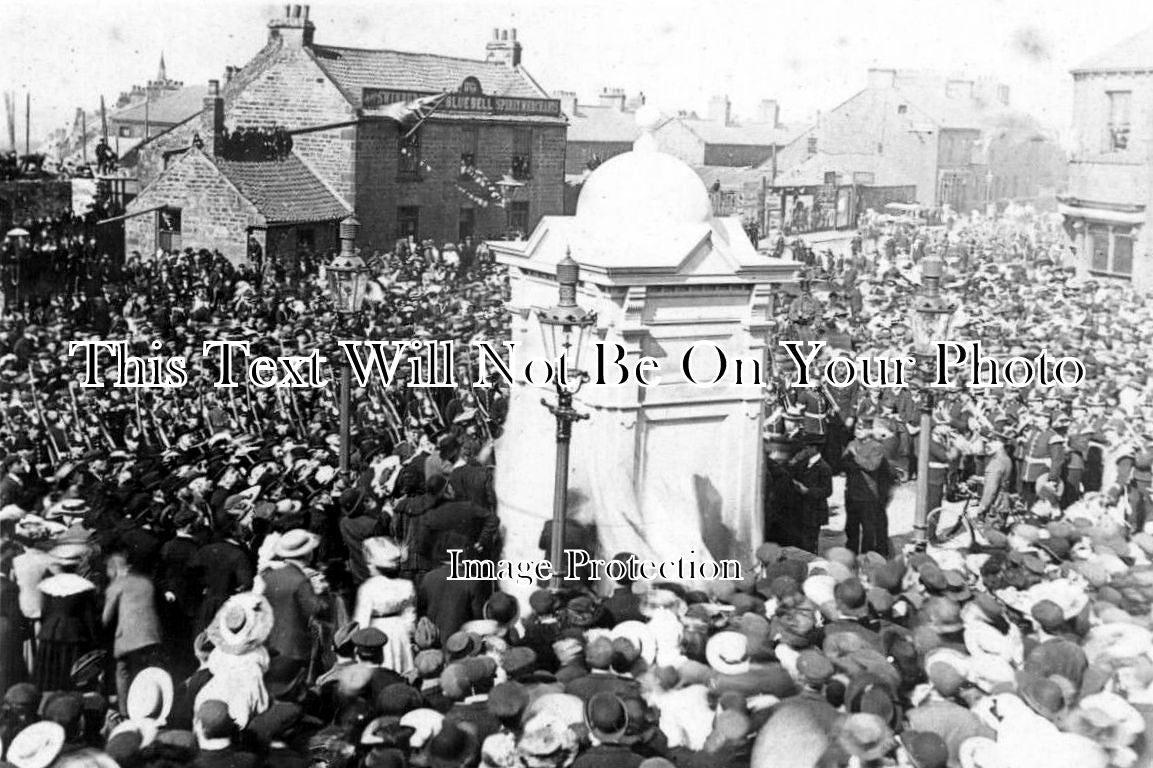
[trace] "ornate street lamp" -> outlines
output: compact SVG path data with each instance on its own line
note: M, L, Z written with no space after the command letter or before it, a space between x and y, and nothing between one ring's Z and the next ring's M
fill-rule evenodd
M363 305L368 279L368 270L364 261L354 250L360 226L354 214L341 221L339 232L341 243L341 252L326 269L330 295L339 318L349 320L359 313ZM349 469L351 370L346 356L341 355L340 398L340 435L339 470L345 475Z
M557 264L558 304L550 308L536 310L542 332L544 347L549 358L558 367L554 382L557 399L555 406L543 398L542 403L556 418L556 457L553 516L550 543L550 557L553 568L552 588L559 588L564 575L564 537L567 508L570 442L573 422L589 418L573 408L573 397L590 377L580 367L581 356L588 332L596 322L595 313L589 312L575 302L580 272L579 264L566 251L566 257Z
M921 261L922 289L912 302L911 319L914 353L922 370L930 370L936 342L949 340L956 304L941 294L940 286L945 264L938 255L930 254ZM926 543L929 486L928 481L934 391L928 378L922 377L920 428L918 439L918 467L917 490L914 525L914 543L920 550Z

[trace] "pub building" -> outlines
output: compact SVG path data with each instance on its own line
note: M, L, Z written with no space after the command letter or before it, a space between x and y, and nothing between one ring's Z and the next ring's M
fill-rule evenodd
M530 232L542 216L562 213L566 120L559 104L521 65L522 48L514 29L493 29L484 60L317 44L308 6L285 6L283 17L270 21L267 45L242 67L228 69L225 82L210 81L202 114L154 139L141 149L139 175L148 183L125 213L125 250L154 251L158 248L214 247L236 263L244 260L253 241L272 259L290 259L300 250L325 250L337 246L337 223L354 211L361 223L359 248L390 250L398 239L409 237L438 245ZM426 105L418 128L409 108L420 100Z

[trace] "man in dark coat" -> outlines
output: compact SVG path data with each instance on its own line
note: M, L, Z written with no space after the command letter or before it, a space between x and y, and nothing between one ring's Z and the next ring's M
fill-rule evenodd
M412 545L419 556L437 562L444 561L450 549L463 549L467 557L484 557L492 553L499 528L499 520L494 513L466 500L457 501L446 499L425 513L417 528Z
M195 629L197 634L209 625L220 607L231 595L251 590L253 584L254 568L247 550L241 546L235 535L228 533L221 539L200 549L188 563L187 576L190 590L201 596Z
M309 622L321 611L323 605L305 571L308 560L319 544L319 537L301 529L295 529L284 534L277 543L275 553L276 561L259 575L265 587L263 593L273 610L274 623L267 642L268 647L279 655L305 663L311 658L313 643Z
M822 526L828 523L829 517L828 499L832 494L832 470L815 445L807 445L791 460L789 470L795 488L800 495L801 505L799 525L801 533L799 547L815 554L817 550Z
M449 564L445 562L427 573L421 581L418 590L418 614L429 618L437 627L441 638L447 638L459 630L466 622L483 618L483 607L493 591L493 583L488 581L460 579L449 580L450 573Z

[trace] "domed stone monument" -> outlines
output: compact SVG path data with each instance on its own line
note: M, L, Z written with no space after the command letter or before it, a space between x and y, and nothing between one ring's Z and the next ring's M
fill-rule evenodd
M557 303L556 265L569 254L581 265L577 302L598 316L581 365L594 376L576 395L575 407L590 418L574 424L568 482L568 520L595 534L593 557L609 558L623 550L653 561L737 559L747 566L762 538L762 389L753 379L754 360L763 363L773 290L793 281L797 264L757 253L737 218L714 218L705 185L687 164L658 150L652 135L656 115L646 107L637 113L643 132L631 151L608 160L589 175L581 191L575 216L545 216L527 241L489 243L500 262L509 266L516 359L521 361L547 357L535 309ZM552 399L551 386L536 387L521 379L513 383L507 427L497 446L496 488L505 537L505 559L540 559L549 556L539 546L542 528L553 508L555 421L540 399ZM656 361L659 383L641 387L634 374L637 362L646 356ZM604 346L604 383L597 382L597 343ZM714 386L702 386L715 375L722 354L728 369ZM735 382L736 360L743 361L744 382ZM623 384L616 359L631 372ZM688 370L698 385L681 369L688 352Z

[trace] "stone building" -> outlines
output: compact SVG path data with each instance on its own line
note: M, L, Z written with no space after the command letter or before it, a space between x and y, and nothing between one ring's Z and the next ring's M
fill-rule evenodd
M562 110L569 120L566 157L566 175L580 176L615 156L632 150L633 144L640 135L635 118L636 109L645 103L644 93L629 100L622 88L605 87L595 103L579 103L577 93L565 91L554 91L552 95L561 101Z
M717 96L710 99L708 117L678 116L664 122L658 127L654 134L661 149L693 167L721 166L728 167L750 167L772 160L790 142L794 132L780 122L778 103L774 100L761 100L756 118L752 120L739 121L734 118L728 96Z
M228 72L216 98L212 86L199 117L150 140L140 151L136 172L146 187L130 207L126 235L127 250L150 250L176 234L185 246L219 248L234 260L244 259L249 233L271 257L328 244L333 221L354 210L361 222L360 247L387 250L401 237L447 242L530 231L541 216L562 212L566 121L559 106L521 65L522 47L514 30L494 30L483 60L385 50L369 50L318 44L307 6L287 6L284 16L270 21L268 44L245 66ZM251 183L269 194L258 201L237 178L267 180L284 170L307 187L309 219L291 216L298 201L284 184ZM291 136L291 151L260 158L234 155L237 135ZM204 185L222 187L235 186L238 203L229 213L205 210ZM400 122L419 98L443 96L434 112L418 125ZM315 217L338 213L319 190L324 190L345 209L329 221ZM288 219L270 219L262 208L284 210ZM205 225L193 235L182 228L195 220ZM178 223L182 231L164 233L164 222ZM180 184L182 176L191 176L195 185ZM234 220L213 224L222 215ZM241 171L229 163L248 163Z
M1052 195L1063 180L1064 158L1059 148L1031 118L1011 109L1008 87L987 79L951 79L932 72L888 69L869 69L866 88L818 118L815 124L799 134L780 154L778 167L792 169L821 156L837 159L839 166L849 157L856 159L842 181L848 183L854 173L865 179L879 167L886 169L886 186L895 187L915 186L917 202L927 206L949 206L962 213L998 202L1032 202L1045 195Z
M1153 204L1153 27L1099 54L1072 71L1074 83L1074 150L1070 163L1068 194L1060 199L1060 211L1078 256L1080 271L1096 276L1131 281L1140 288L1153 287L1153 272L1150 268L1150 214Z
M112 113L108 117L110 144L114 139L124 142L130 139L145 139L158 134L194 118L201 110L207 90L206 86L186 86L174 91L165 92L155 99L149 99Z

